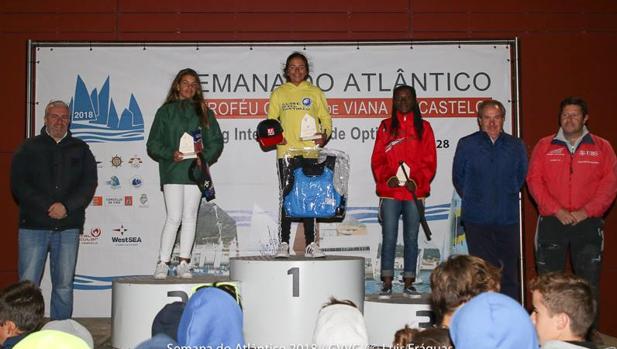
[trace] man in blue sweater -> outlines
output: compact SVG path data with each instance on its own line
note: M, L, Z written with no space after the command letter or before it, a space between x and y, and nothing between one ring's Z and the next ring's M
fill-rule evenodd
M484 259L502 270L501 292L517 300L520 300L520 286L518 262L520 248L519 227L519 192L525 180L527 169L527 156L524 144L521 140L504 132L505 110L503 104L495 100L486 100L478 105L478 121L481 130L463 138L458 142L453 165L453 182L456 190L462 199L462 220L470 254Z

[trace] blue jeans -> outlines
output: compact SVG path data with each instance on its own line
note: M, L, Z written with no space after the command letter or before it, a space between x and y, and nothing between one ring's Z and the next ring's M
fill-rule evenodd
M391 277L394 276L394 263L398 233L398 228L399 218L402 213L403 229L404 253L404 278L415 278L418 252L418 240L419 224L420 220L418 211L414 201L410 200L399 200L382 198L380 204L380 212L383 238L381 252L381 276Z
M40 286L48 251L50 255L50 268L52 287L50 310L50 319L55 320L71 319L73 308L73 285L79 242L79 229L70 229L61 231L45 230L19 229L19 280L29 280Z

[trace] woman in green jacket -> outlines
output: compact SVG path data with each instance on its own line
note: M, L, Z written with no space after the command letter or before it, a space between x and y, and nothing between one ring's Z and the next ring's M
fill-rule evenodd
M223 150L223 138L217 121L212 110L207 107L198 74L192 69L187 68L178 72L172 83L166 99L162 106L158 109L148 137L147 146L148 154L159 163L160 181L165 200L167 217L162 231L159 260L153 276L159 280L167 277L171 255L178 228L182 223L180 242L180 262L176 270L176 276L184 278L191 278L190 257L194 241L198 211L202 194L197 185L189 179L188 173L191 162L179 150L180 137L185 134L194 135L201 132L203 145L202 156L211 166L217 160Z

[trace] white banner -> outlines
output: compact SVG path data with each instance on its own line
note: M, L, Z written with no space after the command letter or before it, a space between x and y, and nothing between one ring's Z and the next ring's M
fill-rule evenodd
M427 200L427 217L434 237L428 242L421 231L419 237L418 281L420 290L427 290L428 276L435 265L449 254L456 235L451 165L458 139L478 129L475 113L477 102L489 98L501 100L507 108L505 132L512 130L512 85L511 46L507 44L415 44L357 44L285 45L141 46L84 47L70 46L40 47L36 53L35 85L36 101L35 125L37 134L42 125L45 104L52 99L62 99L72 104L72 133L89 143L98 163L99 184L93 201L88 209L77 265L75 316L110 316L111 278L127 275L152 274L157 260L160 234L165 218L163 197L160 191L157 163L147 156L145 143L155 112L162 105L175 73L188 66L199 72L206 99L217 116L225 137L225 145L221 158L211 169L218 198L212 203L202 205L192 263L199 273L228 274L229 257L272 254L278 242L278 190L274 152L263 153L254 138L257 123L266 116L269 93L283 82L282 70L286 56L297 50L307 55L311 64L310 79L325 92L333 119L334 133L328 147L348 152L351 165L347 214L342 223L320 223L319 228L320 244L326 253L360 256L366 259L367 293L378 291L381 228L377 220L378 200L370 167L370 158L377 128L381 120L390 115L393 86L408 83L416 88L422 113L434 128L438 157L437 175L432 183L431 195ZM304 238L295 236L296 224L292 228L292 244L298 252L304 247ZM396 269L402 271L402 246L397 252ZM49 290L47 278L43 287Z

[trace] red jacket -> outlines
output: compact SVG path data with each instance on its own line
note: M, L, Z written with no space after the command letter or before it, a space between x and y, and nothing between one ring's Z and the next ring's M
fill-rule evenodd
M376 139L371 160L371 165L376 184L377 195L381 197L392 198L400 200L412 200L411 193L404 187L390 188L387 184L388 179L396 175L400 161L404 161L410 168L409 176L417 184L416 194L418 198L427 197L430 193L430 182L436 173L436 151L433 131L429 123L423 119L423 133L421 141L417 136L413 121L413 113L409 113L404 116L399 113L397 116L399 121L398 135L392 137L390 130L391 118L382 121L377 132Z
M601 217L611 204L617 192L617 162L615 154L609 142L602 138L588 133L583 138L574 154L569 153L567 144L553 136L545 137L538 142L533 151L531 158L527 181L531 193L538 205L540 215L545 216L554 215L561 207L569 212L584 209L589 217Z

